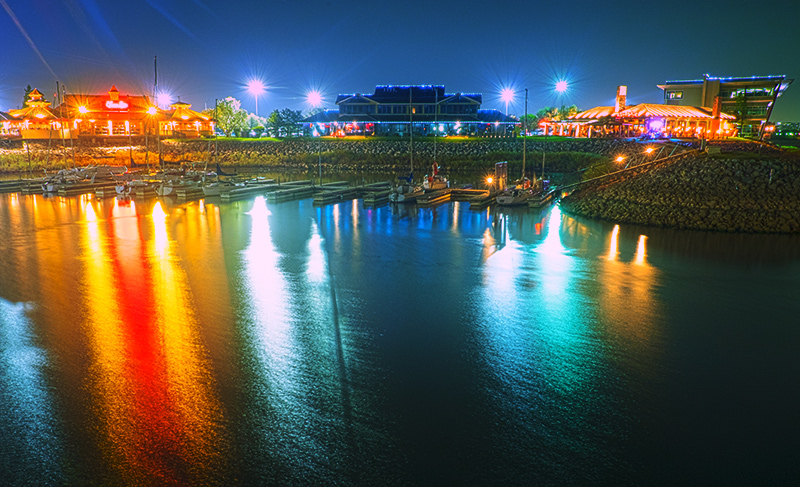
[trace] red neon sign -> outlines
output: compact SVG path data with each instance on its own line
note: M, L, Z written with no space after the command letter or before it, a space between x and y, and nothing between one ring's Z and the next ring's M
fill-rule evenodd
M127 109L128 107L128 103L121 101L115 102L111 100L109 100L105 102L105 106L110 109Z

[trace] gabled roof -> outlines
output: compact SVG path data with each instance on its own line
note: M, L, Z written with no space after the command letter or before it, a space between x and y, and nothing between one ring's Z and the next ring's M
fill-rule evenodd
M339 111L332 109L327 109L310 116L306 118L301 122L305 123L326 123L335 122L339 120Z
M477 115L478 121L490 123L496 122L505 123L519 123L519 120L512 117L506 115L499 110L495 109L479 109Z

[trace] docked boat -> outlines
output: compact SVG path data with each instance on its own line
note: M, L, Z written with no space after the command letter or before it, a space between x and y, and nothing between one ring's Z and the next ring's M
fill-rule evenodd
M498 194L496 198L498 205L505 206L519 206L528 204L528 202L533 196L533 191L529 189L513 188L514 189L509 189Z
M416 201L416 198L424 194L426 190L420 185L409 182L399 184L389 195L390 202L403 203L410 203Z
M445 189L449 187L449 182L446 177L439 174L439 168L438 164L434 163L432 169L432 176L426 176L423 182L423 190L434 190Z

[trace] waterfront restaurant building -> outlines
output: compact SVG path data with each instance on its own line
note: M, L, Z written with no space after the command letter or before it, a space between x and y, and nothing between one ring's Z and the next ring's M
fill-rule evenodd
M325 110L302 121L304 130L308 135L323 135L346 136L351 135L408 136L413 129L413 135L470 135L475 136L510 135L519 121L496 110L481 109L482 95L478 93L446 93L443 85L378 85L373 94L339 94L336 100L337 110Z
M735 116L741 135L759 135L763 126L768 122L775 103L793 81L785 76L712 77L706 74L702 79L675 81L667 81L662 85L657 86L663 90L665 104L672 106L691 106L714 107L717 102L721 112ZM743 121L736 116L739 112L743 112Z
M33 90L23 108L9 111L10 120L2 121L7 136L25 139L54 139L71 138L101 140L121 139L142 136L146 134L170 137L192 138L213 135L213 118L192 110L190 104L182 102L173 103L168 110L158 109L146 95L123 95L114 85L107 93L98 95L66 94L62 103L53 108L38 90Z
M644 103L630 106L626 105L627 86L618 86L615 106L599 106L571 116L565 121L553 124L547 130L557 134L578 137L640 137L644 136L688 138L723 138L735 135L736 131L733 124L734 116L720 112L719 104L712 108L693 106L680 106Z

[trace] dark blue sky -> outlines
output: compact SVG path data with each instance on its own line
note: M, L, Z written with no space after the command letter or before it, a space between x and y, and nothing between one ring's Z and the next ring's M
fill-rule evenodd
M250 112L255 110L254 98L243 87L250 77L260 77L269 88L257 101L260 116L276 108L308 109L304 98L310 89L321 90L330 109L337 93L372 92L376 84L445 84L448 92L483 92L484 108L505 109L498 92L505 86L529 90L529 112L547 105L576 104L582 109L612 104L617 85L627 84L629 104L664 100L656 85L672 79L699 79L704 72L716 76L786 75L800 79L800 4L797 0L708 2L700 0L640 1L453 1L449 0L384 2L316 0L217 1L213 0L63 0L59 2L0 0L0 111L20 106L25 85L36 86L51 99L57 78L70 92L101 93L114 84L125 94L152 93L154 55L158 56L159 86L200 109L217 99L235 95ZM800 80L780 98L772 117L777 121L800 121ZM557 96L552 85L563 77L571 84L565 95ZM509 108L510 113L523 113L522 93Z

